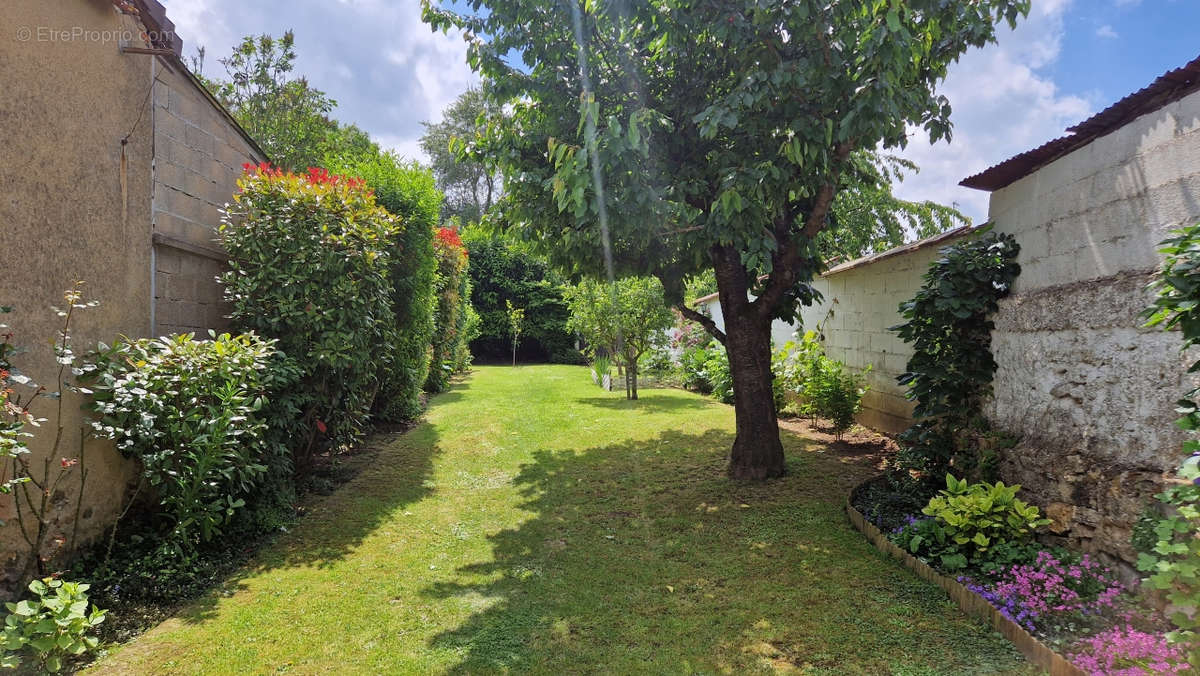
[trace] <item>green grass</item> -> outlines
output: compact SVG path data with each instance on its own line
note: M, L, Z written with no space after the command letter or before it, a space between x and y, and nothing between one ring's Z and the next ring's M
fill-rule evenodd
M376 438L377 452L368 468L335 493L312 503L306 518L221 589L98 663L96 670L118 673L641 673L982 674L1031 672L1003 639L963 616L941 593L876 552L848 523L841 508L847 490L872 470L787 433L788 477L762 484L732 483L722 474L733 423L731 408L679 390L647 390L636 403L594 387L581 367L484 368L433 401L425 423L405 435Z

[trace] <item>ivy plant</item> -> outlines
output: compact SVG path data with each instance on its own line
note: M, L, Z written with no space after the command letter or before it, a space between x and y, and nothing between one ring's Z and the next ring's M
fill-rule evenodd
M914 298L900 305L900 315L907 321L892 328L914 351L897 382L908 387L907 397L915 402L916 423L901 436L912 464L931 478L941 476L951 470L977 478L987 473L978 450L960 442L963 430L987 428L981 414L983 402L991 394L991 384L997 366L990 349L993 324L991 317L1021 271L1016 261L1020 248L1013 235L991 232L944 248L923 277L923 284Z
M1193 665L1200 659L1200 637L1196 634L1200 626L1200 440L1195 437L1200 427L1200 388L1192 388L1178 401L1176 410L1182 415L1176 424L1190 435L1181 448L1186 456L1177 470L1177 479L1157 497L1165 506L1165 516L1154 525L1155 543L1151 551L1139 553L1138 568L1150 574L1147 581L1150 586L1164 592L1172 608L1170 618L1178 629L1168 637L1189 646ZM1160 326L1166 330L1178 329L1183 339L1182 351L1200 344L1200 223L1176 230L1159 251L1165 255L1162 273L1150 286L1158 294L1152 306L1144 313L1148 326ZM1200 359L1190 365L1188 373L1200 372Z

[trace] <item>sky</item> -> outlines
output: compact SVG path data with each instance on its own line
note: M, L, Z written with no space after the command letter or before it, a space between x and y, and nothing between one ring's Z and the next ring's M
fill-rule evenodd
M919 130L913 130L908 147L899 153L922 167L895 189L904 198L953 204L977 222L986 221L987 193L957 186L963 178L1064 134L1064 129L1152 82L1157 76L1200 56L1194 28L1200 25L1200 0L1033 0L1033 9L1014 31L1003 27L996 44L973 50L952 66L941 90L952 103L953 140L932 145ZM211 77L224 74L219 62L244 35L295 31L298 72L338 102L335 118L361 126L383 145L411 158L424 159L419 147L423 121L439 121L443 109L478 80L465 61L466 46L457 34L434 33L421 21L419 0L163 0L190 57L200 45L207 51L204 70Z

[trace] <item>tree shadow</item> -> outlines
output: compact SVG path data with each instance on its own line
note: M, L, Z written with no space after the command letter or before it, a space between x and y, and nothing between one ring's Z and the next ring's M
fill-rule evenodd
M454 651L463 658L451 673L656 673L826 668L886 674L899 665L968 666L995 656L1006 666L1013 661L1011 648L962 616L931 586L905 573L865 542L844 519L844 500L850 488L874 472L868 463L847 465L834 456L803 452L806 440L784 433L789 475L767 483L738 483L724 478L725 456L733 435L711 430L699 435L668 430L656 437L583 450L538 450L514 480L532 517L520 526L491 534L492 561L459 567L456 581L434 585L424 592L438 603L468 603L482 608L459 626L431 639L433 649Z
M281 535L251 558L237 573L188 606L178 617L187 624L202 623L214 617L221 599L245 588L244 579L278 568L305 566L327 568L351 553L373 532L399 509L428 497L434 490L430 482L436 457L441 452L435 427L423 420L408 429L397 428L372 434L345 462L353 466L344 470L353 477L326 496L311 494L302 501L303 517L286 533ZM449 390L430 398L427 412L460 399L467 383L453 382Z
M614 389L610 396L583 397L575 399L574 403L614 410L640 411L654 413L671 413L689 410L696 410L711 405L711 401L700 399L681 391L668 389L639 390L639 399L631 400L624 398L621 390Z

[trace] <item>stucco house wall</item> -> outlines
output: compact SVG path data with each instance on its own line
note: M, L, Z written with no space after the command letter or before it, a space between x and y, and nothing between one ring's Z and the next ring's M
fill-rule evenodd
M1021 442L1003 457L1001 472L1006 480L1019 483L1056 519L1052 530L1073 544L1131 561L1130 528L1161 486L1162 475L1177 466L1183 434L1174 425L1174 403L1188 387L1178 334L1143 328L1139 314L1153 299L1146 289L1161 261L1157 245L1172 229L1200 219L1200 93L1194 93L1134 120L992 193L989 215L997 230L1014 234L1021 244L1021 274L997 315L992 348L999 366L989 416L998 427L1019 433Z
M217 206L233 194L235 173L246 148L238 149L239 130L209 101L208 110L175 56L122 53L121 40L138 49L162 49L163 43L151 43L144 19L118 12L109 0L9 0L5 5L6 38L0 41L0 73L5 98L0 107L0 144L8 161L0 164L0 252L5 257L0 282L0 305L14 305L15 312L0 319L12 327L15 343L29 349L14 359L25 374L54 390L57 370L51 344L61 322L48 308L62 304L62 292L76 280L83 280L85 297L102 303L98 308L81 311L73 325L73 341L78 353L121 336L141 337L179 328L218 326L221 318L203 306L216 306L221 295L210 278L215 266L174 261L177 249L155 235L171 235L193 243L208 240L218 220ZM98 538L119 512L135 469L105 442L85 439L83 446L88 471L79 526L80 543ZM29 572L28 549L18 533L11 495L0 498L0 586L1 598ZM51 462L78 456L84 420L78 396L67 394L63 404L64 440ZM73 526L75 501L80 491L77 472L64 482L53 499L52 534L69 534ZM48 419L30 442L36 467L49 454L56 416L56 402L43 398L32 412ZM167 292L155 300L155 269L187 272L178 287L172 279L161 285ZM162 309L175 292L183 303L178 316ZM161 16L162 6L149 0L134 3ZM156 310L172 320L156 321ZM180 128L170 117L191 123Z

